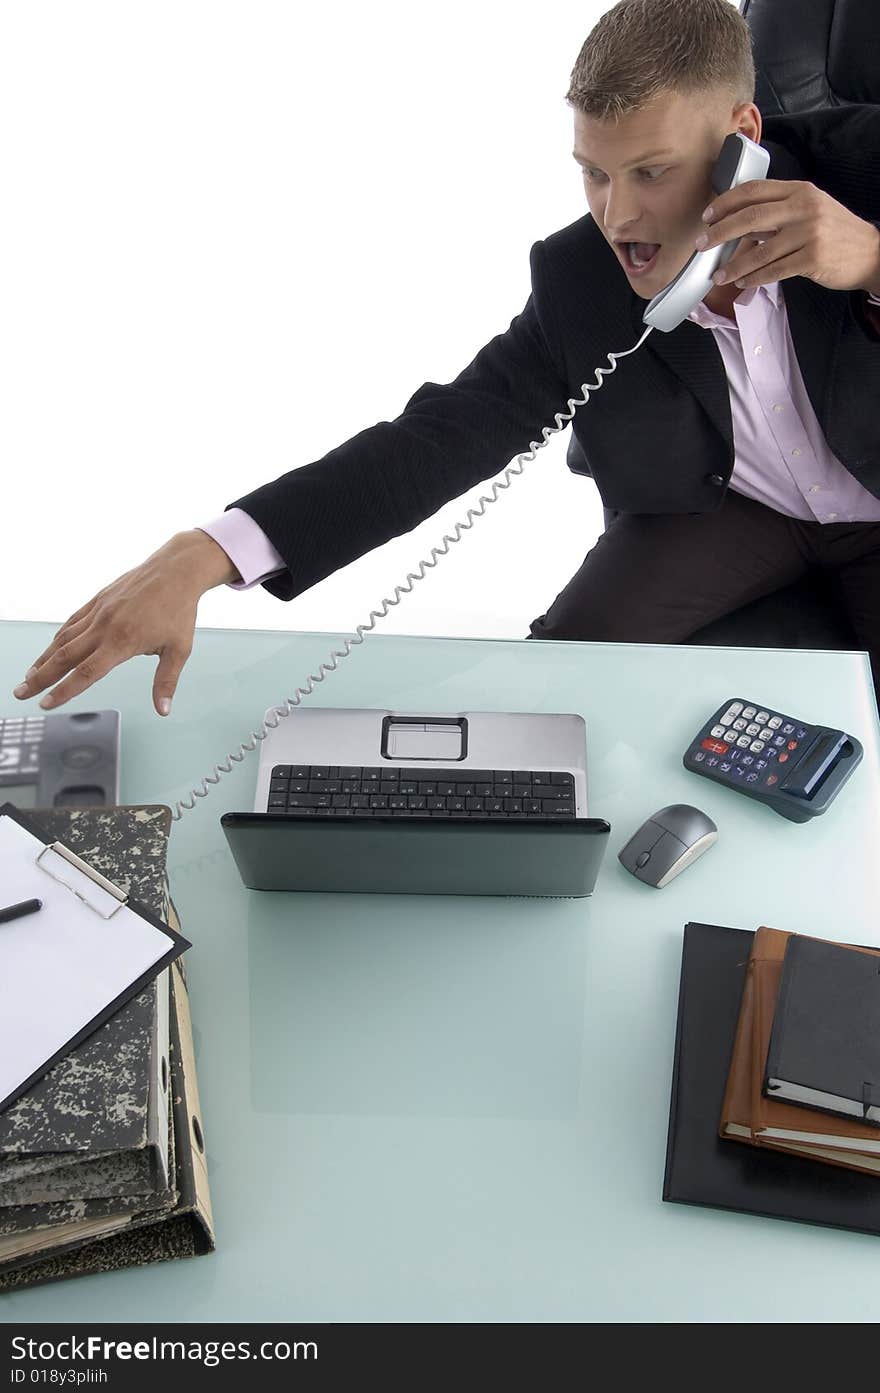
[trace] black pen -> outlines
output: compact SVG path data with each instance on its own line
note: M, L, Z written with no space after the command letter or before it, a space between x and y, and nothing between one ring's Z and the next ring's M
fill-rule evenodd
M31 899L0 910L0 924L6 923L37 911L42 907L42 901L38 899Z

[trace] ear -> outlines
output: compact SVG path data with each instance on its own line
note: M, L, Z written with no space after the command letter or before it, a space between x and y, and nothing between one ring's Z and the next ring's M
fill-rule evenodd
M736 129L756 143L760 142L762 127L762 119L760 111L753 102L739 104L733 111L732 117L736 124Z

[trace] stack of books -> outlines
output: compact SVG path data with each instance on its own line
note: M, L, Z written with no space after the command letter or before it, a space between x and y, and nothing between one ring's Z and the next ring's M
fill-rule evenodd
M880 951L760 927L756 932L749 957L720 1122L720 1135L724 1138L803 1155L814 1161L880 1174Z
M828 941L762 926L757 931L693 922L685 925L663 1194L666 1201L726 1209L880 1234L880 950Z
M211 1251L215 1244L183 958L179 957L102 1025L67 1054L0 1115L0 1293L41 1282ZM61 842L180 933L180 925L168 889L165 860L172 816L168 807L137 807L37 810L28 816L49 841Z

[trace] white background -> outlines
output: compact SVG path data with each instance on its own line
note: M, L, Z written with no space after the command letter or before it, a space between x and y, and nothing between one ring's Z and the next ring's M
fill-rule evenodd
M0 344L3 541L0 564L0 617L62 621L100 588L137 563L175 532L210 520L249 489L320 456L365 427L396 416L423 381L449 382L522 309L529 292L529 247L587 211L582 183L572 156L572 112L563 99L581 43L608 3L566 0L445 0L442 7L377 0L318 5L254 2L47 3L4 7L0 33L0 183L4 204ZM595 486L565 469L566 428L380 625L381 631L522 637L575 571L604 525ZM423 523L286 605L261 590L214 590L201 601L200 625L350 632L408 574L489 486L482 484Z

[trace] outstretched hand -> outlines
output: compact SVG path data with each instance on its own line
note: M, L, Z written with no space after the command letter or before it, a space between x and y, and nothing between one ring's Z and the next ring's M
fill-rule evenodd
M85 691L127 659L143 654L159 656L151 695L158 714L167 716L182 670L191 653L199 597L208 589L239 577L227 554L205 533L196 529L176 535L143 563L112 582L67 619L44 652L37 659L13 694L22 701L52 688L39 704L44 709L54 709Z

